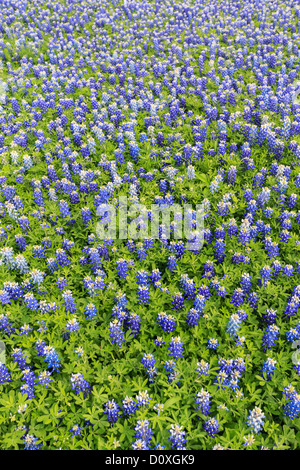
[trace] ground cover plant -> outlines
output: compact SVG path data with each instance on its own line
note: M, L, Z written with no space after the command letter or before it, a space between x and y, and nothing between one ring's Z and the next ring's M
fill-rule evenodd
M299 192L300 184L300 105L297 100L300 63L300 1L241 1L194 0L189 1L3 0L0 6L0 342L0 449L145 449L299 449L300 437L300 319ZM153 203L160 208L191 205L187 215L192 237L177 239L173 236L180 219L159 226L159 236L145 238L120 236L101 238L98 230L108 203L117 209L123 196L133 208L145 207L140 230L153 215ZM204 208L203 247L189 250L186 245L199 235L194 209L198 203Z

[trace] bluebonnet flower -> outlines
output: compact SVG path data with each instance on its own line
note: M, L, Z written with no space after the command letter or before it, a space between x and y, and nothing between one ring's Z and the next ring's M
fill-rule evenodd
M107 414L108 418L108 421L112 424L116 423L120 416L121 412L118 404L115 400L111 400L104 404L105 410L104 409L104 414Z
M40 373L38 377L38 384L45 385L46 389L52 381L53 383L53 379L51 377L51 372L47 371L44 371Z
M149 450L149 446L148 446L146 441L142 439L137 439L136 441L132 443L132 450Z
M149 354L145 354L141 360L142 364L143 364L143 368L145 368L147 369L153 366L156 361L153 355L154 354L147 353Z
M262 278L259 282L265 286L266 286L268 282L271 278L272 273L271 271L271 267L267 265L266 265L260 270L260 274Z
M207 342L207 349L211 349L216 350L219 344L217 340L218 339L212 338L210 338Z
M291 218L281 218L280 224L282 228L289 230L292 230L292 223L290 219Z
M34 398L34 389L28 384L26 383L21 386L20 391L22 395L25 394L27 394L27 399L31 399Z
M245 341L245 337L243 335L242 337L238 336L235 339L237 347L238 346L244 346Z
M40 450L42 443L38 441L40 440L32 434L30 434L26 433L26 434L23 438L25 445L24 450Z
M23 370L27 368L26 360L27 358L23 352L20 348L14 348L11 354L11 355L14 359L15 360L12 362L16 362L18 366L21 370Z
M248 316L246 315L248 314L244 311L246 310L240 309L237 312L237 314L241 321L246 321Z
M231 165L228 170L226 179L228 184L232 184L235 183L237 175L237 167L235 165Z
M37 205L43 207L45 204L44 198L42 192L39 188L35 188L34 191L34 200Z
M193 308L189 310L186 320L188 326L191 328L192 328L199 324L198 323L201 316L201 314L198 309L194 308Z
M138 243L137 246L137 255L139 260L145 259L147 256L147 252L144 247L142 243Z
M289 209L293 209L297 202L298 197L297 194L294 193L290 195L287 202L287 207L288 205Z
M79 327L80 329L80 324L76 318L74 317L71 319L70 319L66 325L66 327L67 331L72 332L78 333Z
M168 258L168 261L166 267L168 269L172 272L177 268L177 261L176 256L172 255L171 254Z
M29 274L30 274L30 279L31 279L33 283L37 284L39 286L43 283L45 275L45 272L43 272L37 269L33 269Z
M111 323L110 321L109 330L110 331L109 335L111 339L112 343L116 343L118 346L122 346L122 342L123 344L125 341L124 335L124 331L122 330L122 326L120 321L118 319L114 319Z
M238 307L244 303L245 293L243 289L239 288L238 288L236 289L235 289L232 295L231 302L232 303L237 307Z
M102 290L105 286L106 285L103 280L102 277L102 272L101 274L100 272L101 276L96 276L94 282L90 276L85 277L83 281L84 286L87 290L90 297L94 297L96 294L98 290Z
M48 258L47 260L48 268L51 274L58 269L58 265L57 261L53 258Z
M209 363L205 362L203 359L199 362L197 362L197 368L195 369L198 373L199 378L202 375L209 375L210 368Z
M44 258L45 256L45 249L40 245L36 245L32 247L32 250L33 256L38 258L39 259Z
M188 165L187 170L187 178L188 180L192 180L196 178L195 171L195 167L194 169L193 165Z
M254 444L255 440L254 436L251 434L247 436L245 436L243 437L244 441L245 441L243 445L244 446L245 446L249 447Z
M217 175L213 181L211 183L209 187L210 192L213 193L218 191L220 185L223 181L223 177L221 175Z
M153 339L153 343L158 346L161 347L166 343L164 342L162 337L157 337L154 341Z
M236 336L239 329L241 325L241 319L239 315L237 314L232 314L227 324L226 331L231 336Z
M180 259L184 255L185 251L185 246L183 242L184 241L179 240L178 242L171 242L170 245L170 250L175 252L176 257Z
M225 257L225 243L223 239L217 239L215 243L215 249L214 256L218 263L222 263L224 261Z
M168 315L164 312L162 312L158 314L157 321L161 328L168 333L170 333L176 329L176 322L175 317L171 315Z
M185 274L181 275L180 283L183 290L184 290L184 294L186 298L194 300L196 293L196 288L193 280L188 278L189 277Z
M62 296L64 300L64 304L66 312L73 313L74 313L78 310L77 309L76 303L72 295L72 291L70 290L65 290L62 294Z
M75 353L76 353L78 357L82 357L84 355L84 351L82 347L80 346L75 349Z
M61 248L60 248L56 250L56 257L57 263L61 266L69 266L71 262L67 255L65 250Z
M25 237L21 234L16 234L15 237L16 243L20 251L24 251L27 245L27 241Z
M273 209L270 207L266 207L267 208L264 208L263 213L265 216L265 217L269 218L273 218L272 217L274 213Z
M118 276L122 279L125 279L128 274L128 261L124 259L119 259L117 262L117 272Z
M252 429L255 434L257 434L261 432L263 428L265 415L259 407L255 407L253 410L249 411L246 422L248 426Z
M245 263L246 261L246 257L240 253L239 252L235 252L231 259L232 261L232 263L237 264Z
M178 424L172 424L170 430L169 429L170 434L169 438L167 439L171 441L171 450L185 450L186 439L185 437L186 433L183 429L183 427Z
M65 290L63 289L68 286L68 283L66 279L62 277L59 277L56 283L56 285L61 291Z
M93 321L97 318L97 309L95 304L91 303L90 303L85 306L84 311L87 319Z
M180 337L178 336L179 337L171 338L169 345L169 355L174 357L176 359L182 357L183 349L183 344L181 341Z
M12 381L11 375L6 365L0 362L0 384L6 384Z
M151 398L149 395L147 390L143 391L139 391L138 395L136 397L138 407L139 406L147 406L150 402Z
M264 332L263 339L263 347L265 351L273 347L279 336L279 329L276 325L272 324L268 326L267 326Z
M183 296L180 292L176 292L173 296L172 298L172 302L173 308L174 309L177 311L181 310L184 306L184 300Z
M279 236L282 242L287 243L288 243L288 242L291 238L290 232L286 229L285 229L281 232L280 232Z
M25 274L29 269L26 258L23 255L19 254L15 256L14 262L15 266L20 272L20 274Z
M148 281L149 277L147 271L143 270L139 270L141 271L138 271L136 276L137 280L137 284L140 286L148 286Z
M91 386L87 380L85 380L82 373L75 373L77 374L72 374L70 381L72 385L72 390L75 390L75 392L78 396L82 391L84 397L88 396L91 392Z
M58 206L59 206L60 214L62 218L72 217L72 214L68 205L67 201L63 200L60 200Z
M153 269L151 274L150 276L150 280L152 284L155 284L156 282L161 280L162 279L162 275L160 271L156 268L157 269Z
M28 218L24 215L22 215L18 220L18 222L22 230L26 233L27 233L30 228L30 224Z
M274 276L275 280L282 271L282 265L280 261L279 260L275 260L272 264L273 274L273 278Z
M214 438L216 433L220 432L219 427L220 427L219 423L217 419L212 417L211 419L209 416L203 424L203 429L207 432L209 436Z
M209 279L213 278L216 274L214 263L212 261L208 260L204 265L204 273L203 277L205 277L208 279Z
M131 331L134 337L137 337L139 333L141 326L141 319L139 315L133 312L127 317L127 326Z
M35 344L36 344L36 346L35 350L36 350L38 355L41 356L45 355L44 354L44 349L46 345L45 341L41 340L43 339L38 339Z
M264 362L261 370L262 374L263 377L265 375L263 374L265 371L266 375L267 381L270 381L276 369L276 360L275 360L271 358L267 358Z
M292 277L294 272L294 269L292 265L285 265L282 270L282 274L288 277Z
M210 393L202 388L200 393L199 391L195 399L195 402L198 406L194 409L197 411L201 411L202 414L207 415L210 413L211 401L211 397Z
M283 406L284 414L284 415L293 420L293 419L298 418L298 417L300 413L300 394L298 394L294 391L291 393L286 394L286 388L283 393L284 393L289 400L288 403Z
M26 324L20 327L20 335L23 335L28 336L29 332L33 330L33 328Z
M150 300L150 290L148 286L144 285L138 287L137 296L138 302L144 304L148 304Z
M129 417L134 415L137 409L138 409L138 405L136 401L131 397L126 396L122 403L122 409L124 414Z
M275 258L278 256L279 252L279 248L278 243L272 241L271 237L266 237L264 241L265 250L267 253L269 258ZM279 263L279 261L275 260L276 261ZM274 265L274 262L273 263Z
M92 214L89 208L88 207L84 207L81 211L81 215L83 220L84 225L88 225L88 223L93 219Z
M164 408L164 404L160 404L158 403L156 404L155 404L153 408L157 413L158 415L162 412Z
M12 28L18 37L13 45L16 53L11 62L0 59L8 83L0 82L0 150L3 166L0 182L2 200L0 207L1 268L17 279L4 282L0 289L0 305L12 307L12 314L0 314L0 332L13 344L18 338L25 344L32 326L27 317L18 322L18 304L31 317L42 316L45 322L38 324L37 334L48 337L59 306L49 298L51 281L65 295L68 285L52 276L57 271L71 282L78 268L84 279L74 284L74 293L83 289L82 297L92 298L93 304L70 297L61 300L66 322L76 312L83 313L83 321L91 334L109 312L102 311L101 304L109 302L111 283L106 293L103 266L108 266L108 282L112 281L111 258L123 256L122 245L106 238L101 247L85 226L92 222L93 206L110 203L116 206L118 193L128 192L131 203L137 203L158 187L159 194L153 196L155 203L170 205L194 201L199 188L198 175L213 197L204 200L205 218L209 225L204 231L203 257L195 251L188 251L184 241L170 241L165 234L168 228L175 234L179 220L159 229L159 241L124 242L125 248L136 255L139 274L138 279L139 290L134 314L134 294L123 306L121 297L111 308L113 325L107 322L111 342L122 343L129 335L133 341L146 329L153 302L158 298L168 301L176 315L162 320L164 331L168 334L185 324L188 339L215 300L226 314L227 296L235 307L226 331L234 337L233 347L244 343L243 337L238 336L240 324L248 319L246 313L238 309L246 303L259 321L263 346L268 349L277 343L271 330L280 315L270 309L263 315L260 308L268 292L295 280L300 273L300 262L293 263L285 256L288 243L300 244L292 232L300 222L297 191L300 187L297 165L300 159L300 147L295 136L300 135L300 112L295 96L299 54L297 41L299 10L288 5L275 12L267 1L262 14L257 6L243 2L231 11L223 4L216 14L215 1L205 12L205 18L196 19L198 7L175 5L171 13L159 5L154 7L155 22L146 20L143 36L134 30L144 24L144 4L139 11L131 5L110 5L108 17L102 6L79 6L70 2L67 16L60 21L48 21L48 7L45 3L35 14L34 23L30 22L30 7L20 9L17 3L7 10L3 32L10 46ZM293 291L283 307L281 322L290 324L284 331L287 342L297 341L298 328L290 318L296 317L300 307L300 291ZM238 394L240 368L230 361L221 367L219 380ZM261 247L271 262L256 279L253 272L244 273L241 265L253 263ZM181 296L171 299L182 268L209 281L209 287L197 289L193 280L185 276L180 281ZM232 265L226 279L234 283L229 294L216 276L228 252ZM119 265L116 259L117 282L130 291L130 260ZM164 364L169 383L179 383L175 360ZM227 185L242 187L242 201L230 194L216 195ZM220 166L210 180L196 173L200 168L209 176L208 159ZM202 101L201 115L197 117L187 95ZM42 359L50 347L41 339L34 344ZM34 57L21 56L25 39L32 43ZM237 216L218 227L216 217L229 217L232 209ZM102 37L103 23L111 23L113 35ZM256 325L249 318L247 341L249 345ZM261 299L253 290L256 280L259 287L272 283L269 289L262 289ZM144 438L138 438L132 448L150 448ZM60 236L75 236L76 248L70 254L73 243ZM240 145L233 142L231 130L242 137ZM197 22L203 23L204 33L197 36ZM249 19L256 8L258 12L255 26ZM235 241L245 247L243 253L236 252ZM260 158L255 160L256 144L262 148ZM47 47L40 56L39 47L43 39ZM80 349L70 343L71 349L80 358ZM126 53L124 57L116 48L118 41ZM172 17L164 32L165 14ZM39 447L34 436L27 446ZM164 339L153 340L158 347L164 346ZM190 210L189 224L193 229L195 221ZM192 133L181 130L185 120ZM214 257L214 263L202 261L206 256ZM161 260L156 257L156 247L161 248ZM265 158L267 167L256 168ZM287 412L298 411L296 402ZM47 268L47 279L42 273L44 264ZM207 369L198 365L199 375ZM147 209L147 216L150 221L153 213ZM282 163L282 157L289 159L288 165ZM254 75L249 81L246 70ZM49 361L55 365L55 353ZM247 437L247 447L250 443L252 434ZM58 214L50 214L52 206ZM161 271L151 270L157 265Z
M1 289L0 292L0 300L3 305L10 303L11 303L9 292L5 289Z
M2 263L3 263L9 267L11 270L14 266L14 252L13 248L9 247L5 247L0 250L0 254L2 257Z
M295 387L290 384L284 387L283 388L283 392L282 392L284 396L288 399L295 397L296 393Z
M244 226L240 228L238 241L243 245L245 245L249 242L250 242L251 237L251 233L250 226L247 224L241 224L244 225Z
M231 218L228 223L226 223L227 232L230 239L238 233L238 227L235 219L233 218Z
M172 359L170 360L165 362L164 367L165 370L167 374L168 382L171 383L175 382L177 379L179 375L178 371L176 369L176 362ZM179 382L177 382L177 385L179 385Z
M300 339L300 329L299 324L297 327L293 328L292 328L287 332L286 333L286 339L288 343L290 342L294 342L296 340Z
M221 227L217 227L215 231L215 236L216 240L225 240L226 232L225 233L225 229L222 225Z
M238 388L238 384L241 376L245 369L245 364L242 358L238 358L235 360L227 360L223 358L219 358L218 362L220 367L218 374L215 379L215 383L219 384L218 385L218 389L220 386L223 390L228 386L235 390Z
M251 290L251 275L248 273L243 273L241 277L240 276L241 287L242 285L242 290L247 294L249 294Z
M83 428L82 426L81 428L77 422L76 424L72 426L73 427L69 430L72 434L72 437L79 436L81 436L81 431Z
M147 445L149 445L153 435L153 431L150 426L150 422L147 420L139 420L134 428L136 432L135 434L135 438L143 440Z

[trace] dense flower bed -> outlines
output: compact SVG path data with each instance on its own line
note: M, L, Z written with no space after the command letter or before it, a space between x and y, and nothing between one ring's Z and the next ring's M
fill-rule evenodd
M2 0L0 7L0 276L0 362L0 449L296 449L300 447L300 360L298 350L300 335L300 245L299 234L300 212L300 105L297 100L300 59L300 1L176 1L33 0ZM186 249L191 240L172 237L177 223L175 218L168 227L161 223L158 238L98 237L97 229L105 203L117 208L122 195L133 207L143 203L147 222L153 215L153 205L168 207L190 204L189 225L196 237L195 206L201 203L204 209L204 243L201 249Z

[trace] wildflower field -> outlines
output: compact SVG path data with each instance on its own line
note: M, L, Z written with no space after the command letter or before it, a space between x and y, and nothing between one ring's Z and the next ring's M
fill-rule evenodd
M300 449L300 197L300 1L260 0L144 0L0 0L0 449L124 450ZM148 230L156 208L161 212L156 235ZM189 230L177 237L183 221ZM111 220L117 221L117 230L109 231ZM131 209L121 216L123 201ZM163 218L165 213L176 208L172 218Z

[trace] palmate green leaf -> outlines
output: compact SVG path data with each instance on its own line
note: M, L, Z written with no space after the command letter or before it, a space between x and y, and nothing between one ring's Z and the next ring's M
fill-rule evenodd
M164 409L171 408L174 404L178 403L181 399L182 398L177 396L170 398L164 403Z
M208 183L208 179L206 174L197 174L197 178L201 181L207 185Z
M44 416L40 416L37 418L37 422L44 422L42 423L46 425L51 423L53 422L53 418L51 417L48 416L50 415L46 415Z

